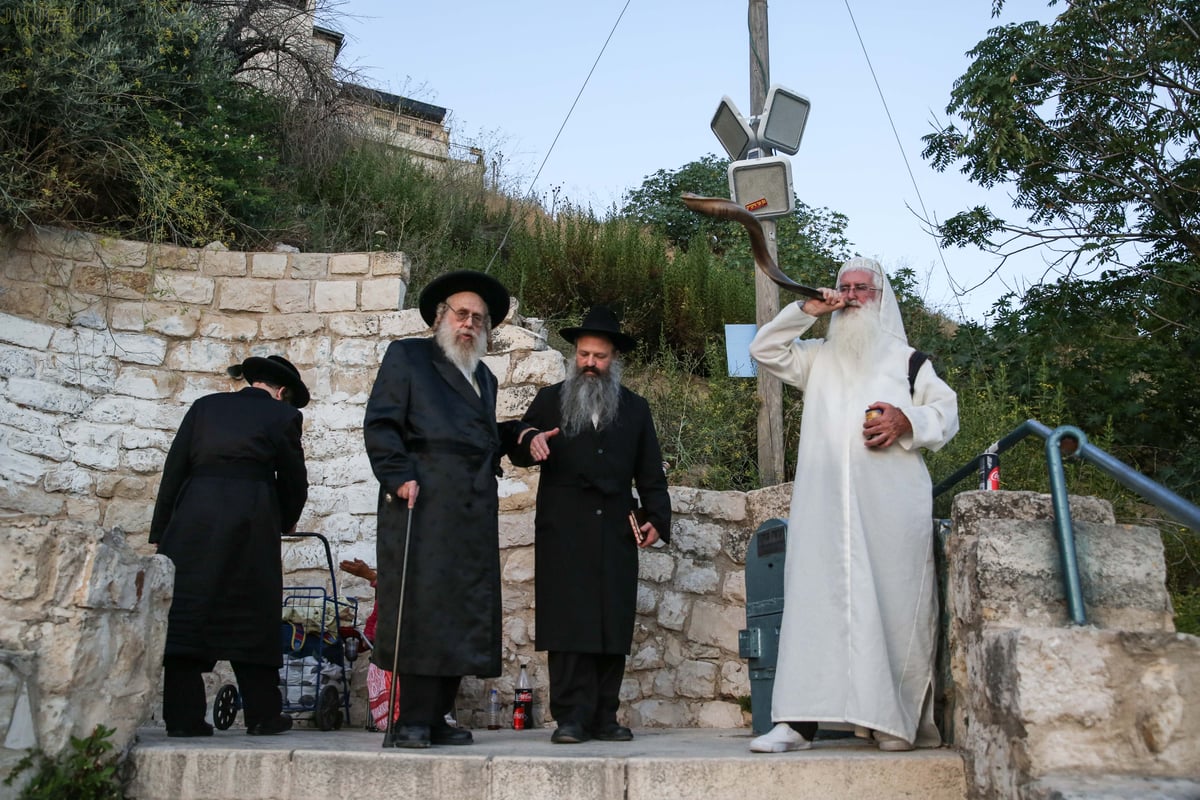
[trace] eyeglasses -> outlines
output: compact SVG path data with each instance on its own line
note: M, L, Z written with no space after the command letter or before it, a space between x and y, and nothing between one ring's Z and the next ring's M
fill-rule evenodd
M844 284L837 287L838 291L842 294L849 294L853 293L862 294L867 294L878 291L875 287L865 284Z
M470 312L466 309L456 309L447 305L447 307L454 315L459 322L465 322L469 319L473 326L483 327L486 319L485 315Z

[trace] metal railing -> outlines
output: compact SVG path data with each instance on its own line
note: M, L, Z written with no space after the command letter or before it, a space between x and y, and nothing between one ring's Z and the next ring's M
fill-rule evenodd
M1071 621L1077 625L1086 625L1086 612L1084 607L1063 462L1065 457L1073 457L1095 466L1122 485L1194 531L1200 532L1200 508L1158 483L1137 472L1103 450L1088 443L1085 433L1073 426L1061 426L1053 429L1031 418L991 445L981 454L934 487L932 496L937 497L970 475L980 472L980 488L987 488L990 469L998 463L998 456L1030 435L1037 435L1044 439L1054 518L1054 524Z

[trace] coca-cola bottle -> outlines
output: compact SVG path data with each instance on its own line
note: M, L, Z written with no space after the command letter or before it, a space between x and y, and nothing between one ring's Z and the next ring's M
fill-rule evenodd
M513 730L523 730L532 723L532 707L533 701L532 686L529 679L526 666L522 664L515 689L513 717Z

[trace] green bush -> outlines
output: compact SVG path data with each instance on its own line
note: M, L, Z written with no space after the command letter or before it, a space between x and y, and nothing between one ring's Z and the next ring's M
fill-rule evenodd
M4 785L11 787L24 772L32 772L31 777L18 796L19 800L122 800L123 794L120 779L120 760L112 751L114 745L108 740L115 730L100 725L86 738L71 737L69 747L57 757L49 757L40 751L33 751L22 759L4 780Z

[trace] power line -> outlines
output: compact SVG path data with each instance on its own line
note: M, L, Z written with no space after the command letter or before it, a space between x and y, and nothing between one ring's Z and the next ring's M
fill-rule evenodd
M844 0L845 6L879 96L899 150L920 205L923 220L931 220L900 137L859 28L848 0ZM936 236L930 233L937 249L938 255L951 287L961 318L966 319L960 292L962 288L951 274L944 257L944 252Z
M542 171L554 149L573 112L579 101L626 11L632 0L627 0L620 12L573 101L541 163L538 168L526 194L526 199L530 198ZM492 265L504 246L517 218L514 215L501 240L484 270L485 273L490 272Z

